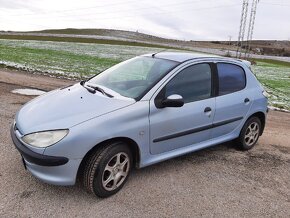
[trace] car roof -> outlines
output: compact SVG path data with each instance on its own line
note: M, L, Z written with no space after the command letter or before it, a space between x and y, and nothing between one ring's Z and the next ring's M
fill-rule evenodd
M211 55L203 53L191 52L157 52L159 53L147 54L142 56L148 56L153 57L170 60L178 62L182 62L193 59L200 58L218 57L220 56Z
M194 52L161 52L157 53L154 53L142 55L148 57L153 57L158 58L165 59L178 62L184 62L189 60L200 59L207 59L209 58L222 60L227 61L231 60L232 61L236 61L241 62L247 66L248 67L252 66L250 62L245 60L237 59L215 55L202 53Z

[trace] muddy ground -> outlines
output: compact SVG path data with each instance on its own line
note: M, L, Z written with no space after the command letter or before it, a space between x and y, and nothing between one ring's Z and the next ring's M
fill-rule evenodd
M0 208L0 217L173 217L290 217L290 113L270 111L264 133L255 148L246 152L237 151L233 142L219 145L215 147L170 160L139 170L134 170L126 185L118 194L106 199L99 199L88 193L79 185L71 187L58 187L42 183L33 177L24 169L18 152L14 147L9 134L9 129L16 111L25 103L34 97L25 96L11 93L15 88L32 87L48 91L75 82L42 76L33 75L21 72L14 72L0 69Z

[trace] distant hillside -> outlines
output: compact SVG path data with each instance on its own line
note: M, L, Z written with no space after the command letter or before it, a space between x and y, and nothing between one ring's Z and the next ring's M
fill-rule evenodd
M169 48L173 48L188 49L183 47L182 42L178 40L168 39L147 34L137 32L120 30L104 29L77 29L69 28L67 29L53 29L38 31L17 32L11 31L0 31L0 39L15 39L32 40L55 41L62 41L75 42L90 43L113 44L127 45L140 46L152 47Z
M267 55L282 56L286 57L290 57L290 41L284 40L254 40L250 42L251 50L256 54ZM213 43L218 44L228 45L230 43L227 41L213 41ZM234 41L236 42L230 42L234 44L238 43L236 41ZM246 44L245 42L243 48L246 48Z
M24 32L22 33L31 34L44 35L48 35L68 37L91 38L96 39L117 40L121 41L134 42L143 43L156 44L164 46L174 47L178 47L182 41L178 40L168 39L147 34L138 32L128 31L123 30L105 29L79 29L70 28L66 29L55 29L38 31Z
M20 32L0 31L0 39L38 40L49 41L63 41L72 42L91 43L112 44L154 47L165 48L163 49L173 48L198 51L220 55L227 55L231 50L230 54L233 55L237 48L237 42L235 41L227 42L229 41L192 41L194 40L187 41L164 38L138 32L109 29L79 29L70 28L66 29L53 29L38 31ZM290 57L290 41L264 40L253 40L251 43L251 53L258 55L266 55Z
M81 35L86 35L107 36L134 40L139 39L158 40L162 41L170 39L167 39L151 35L137 32L121 30L107 29L80 29L69 28L65 29L55 29L38 31L25 32L28 33L39 33L60 34Z

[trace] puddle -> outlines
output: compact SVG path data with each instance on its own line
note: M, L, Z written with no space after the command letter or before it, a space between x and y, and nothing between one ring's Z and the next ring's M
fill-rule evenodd
M12 90L12 93L17 94L25 95L34 96L38 96L46 93L47 92L35 89L30 89L26 88L24 89L16 89Z

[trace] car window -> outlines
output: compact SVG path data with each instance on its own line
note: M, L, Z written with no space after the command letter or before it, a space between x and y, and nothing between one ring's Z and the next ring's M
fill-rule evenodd
M180 63L174 61L149 57L145 57L141 56L126 61L116 65L106 70L100 74L92 78L89 82L97 85L101 85L105 87L113 90L121 95L131 98L137 99L141 96L165 75L172 69Z
M165 87L165 97L174 94L180 94L183 98L185 103L196 101L208 98L211 96L211 68L209 64L198 64L190 66L184 69L175 76Z
M219 63L217 64L219 83L219 95L223 95L238 91L244 89L244 88L246 84L245 73L243 69L237 65L225 63Z
M120 67L118 73L113 74L112 73L108 79L108 82L121 82L125 81L142 80L146 80L147 77L150 70L154 64L154 62L153 61L149 61L146 59L137 59L137 60L133 62L129 65L127 65L124 67Z

